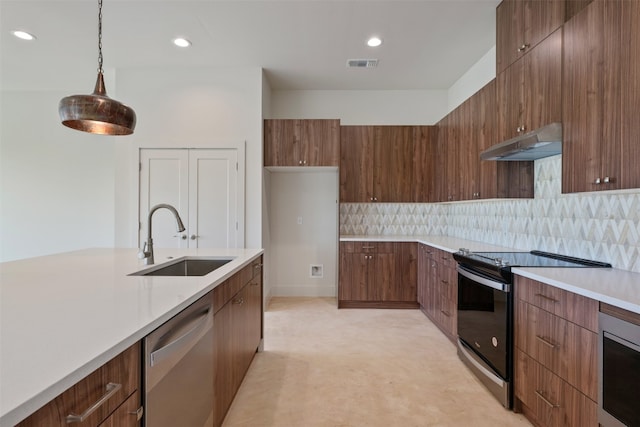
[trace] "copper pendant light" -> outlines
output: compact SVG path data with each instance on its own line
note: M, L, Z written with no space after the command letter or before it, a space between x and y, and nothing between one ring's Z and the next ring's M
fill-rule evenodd
M133 109L107 96L103 76L102 35L102 0L99 0L99 24L98 39L99 59L98 74L94 92L90 95L74 95L63 98L59 104L59 113L62 124L70 128L95 134L114 135L128 135L133 133L136 123L136 115Z

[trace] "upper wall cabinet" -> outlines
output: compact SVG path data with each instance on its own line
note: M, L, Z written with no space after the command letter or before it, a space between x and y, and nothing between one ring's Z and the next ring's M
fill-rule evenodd
M562 29L558 29L552 34L521 58L497 76L497 104L498 109L497 142L504 141L551 123L562 122Z
M412 183L414 176L413 168L414 160L414 153L413 126L341 126L340 161L340 202L346 202L365 203L369 202L387 202L392 203L413 201L413 190Z
M640 59L637 54L640 49L640 3L635 1L594 1L565 24L565 38L563 80L563 172L562 187L563 193L634 188L640 188L640 169L637 164L640 154L640 146L637 141L640 134L640 122L637 118L637 113L640 109Z
M565 16L565 0L503 0L496 9L496 71L498 75L563 24Z
M274 119L264 121L264 166L339 166L340 121L331 119L321 120Z

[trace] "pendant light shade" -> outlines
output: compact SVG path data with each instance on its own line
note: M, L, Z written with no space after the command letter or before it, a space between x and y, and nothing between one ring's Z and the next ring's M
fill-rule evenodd
M59 113L62 124L70 128L95 134L112 135L129 135L133 133L136 123L136 115L133 109L107 96L104 81L102 63L102 0L99 0L99 35L98 39L99 57L98 74L93 94L87 95L74 95L63 98L59 104Z

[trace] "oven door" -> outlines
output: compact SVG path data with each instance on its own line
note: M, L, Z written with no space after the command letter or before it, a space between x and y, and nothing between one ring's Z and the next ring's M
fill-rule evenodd
M512 348L512 301L511 284L497 281L471 271L463 266L458 265L457 269L458 273L458 331L459 345L458 352L461 358L507 409L511 406Z

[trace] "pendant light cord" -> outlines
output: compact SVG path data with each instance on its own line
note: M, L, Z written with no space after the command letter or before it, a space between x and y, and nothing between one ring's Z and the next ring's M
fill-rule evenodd
M98 58L98 73L103 73L103 65L102 42L102 0L98 0L99 11L98 16L98 49L99 53Z

